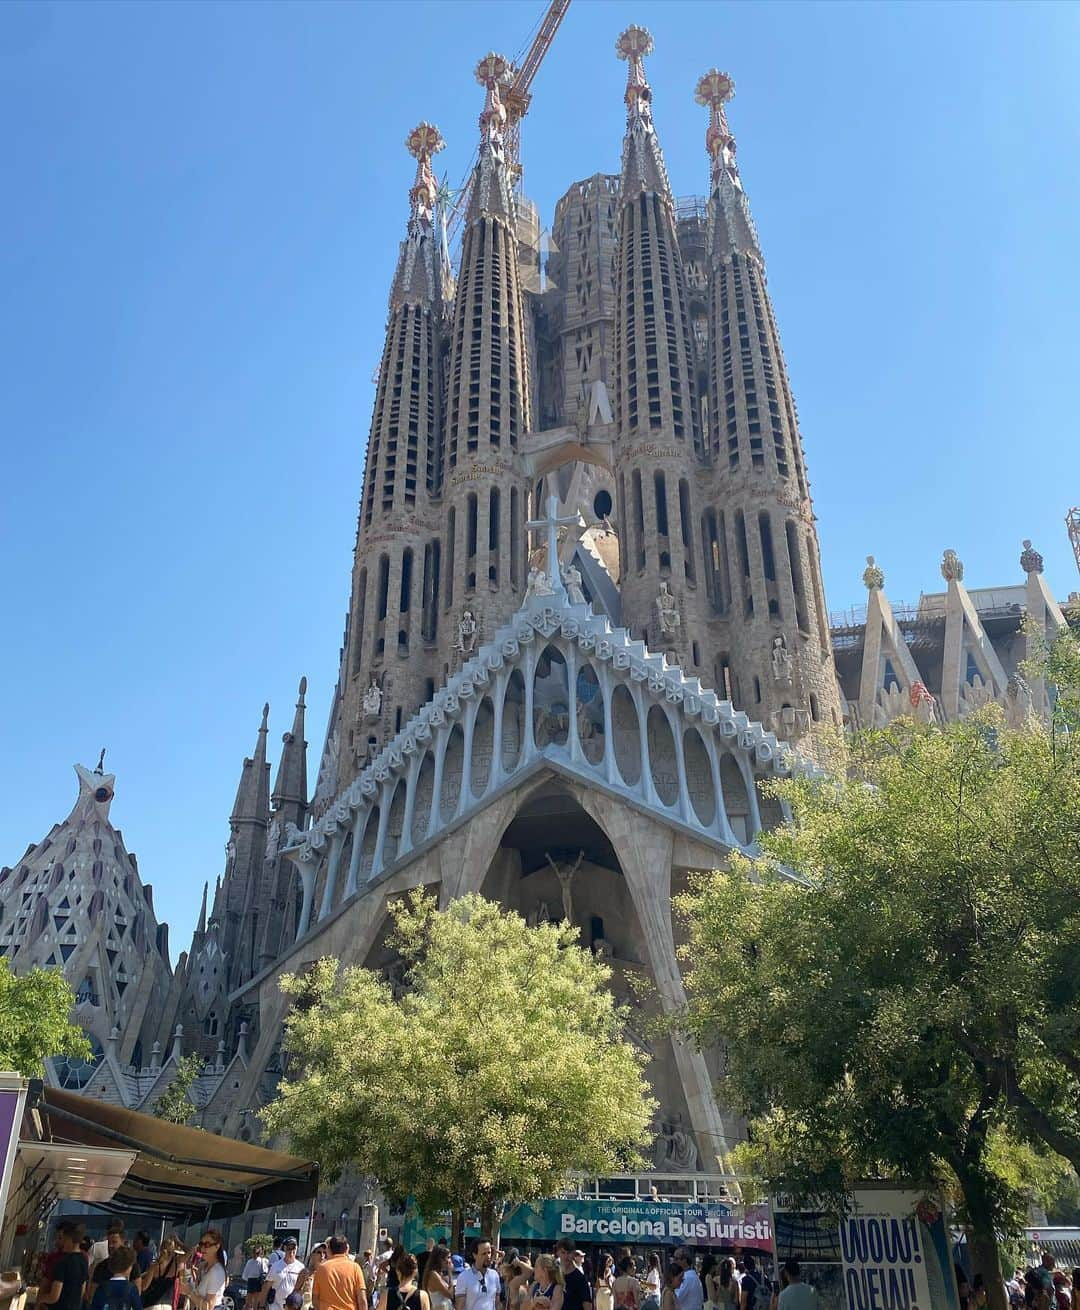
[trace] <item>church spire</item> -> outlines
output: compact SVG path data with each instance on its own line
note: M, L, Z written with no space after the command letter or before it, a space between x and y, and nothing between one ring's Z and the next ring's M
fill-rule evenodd
M700 78L695 89L695 102L709 109L709 123L706 133L706 149L710 159L710 194L712 201L710 220L710 244L712 252L720 255L734 251L752 254L761 263L761 253L747 198L739 174L736 159L736 143L728 124L725 106L735 95L735 84L729 75L714 68Z
M719 509L719 521L707 528L713 543L706 556L707 587L729 619L731 646L726 674L732 699L786 741L803 736L818 722L839 726L841 719L814 517L800 435L777 325L771 306L759 244L735 160L735 143L724 108L735 92L731 77L713 68L698 80L694 99L709 110L706 144L711 166L708 250L709 429L707 443L712 465L711 501Z
M197 926L195 931L196 937L200 937L206 932L208 887L208 881L204 881L200 912Z
M658 597L672 594L684 634L694 614L685 607L695 602L683 583L693 584L697 577L691 525L697 521L694 478L699 439L694 350L690 330L689 299L666 168L653 123L652 97L643 62L654 46L646 29L632 25L618 39L615 53L629 64L625 99L627 111L617 223L618 243L615 261L615 361L616 417L615 467L620 523L627 525L620 582L623 623L655 649L665 648L676 662L689 663L689 647L656 622Z
M644 59L654 48L653 38L646 28L632 25L621 34L616 43L616 55L628 63L627 85L624 97L627 109L627 120L622 159L622 196L624 201L642 192L658 193L671 203L671 190L663 156L653 123L652 110L652 92L645 73Z
M497 217L513 224L515 212L512 190L512 180L505 153L506 110L501 98L502 90L511 80L511 65L504 56L490 52L477 65L475 75L477 82L485 88L485 102L479 118L480 142L466 219L469 224L482 215Z
M417 161L416 177L409 193L410 210L405 239L402 244L390 296L391 311L407 303L430 306L438 303L443 293L443 262L441 256L439 236L435 228L434 214L438 191L431 165L432 157L446 146L437 128L424 120L414 128L405 141L406 148Z
M267 740L269 707L268 703L264 705L254 756L244 760L241 776L231 817L232 822L253 821L266 825L269 809L268 785L269 781L269 766L267 762Z
M292 730L283 735L283 745L276 778L271 796L271 802L276 813L284 807L290 807L289 812L282 821L300 822L292 810L306 808L307 792L305 721L307 679L303 676L300 680Z

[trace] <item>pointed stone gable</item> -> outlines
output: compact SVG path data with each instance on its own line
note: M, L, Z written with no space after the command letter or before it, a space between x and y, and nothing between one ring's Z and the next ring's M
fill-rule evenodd
M38 966L60 968L76 994L75 1020L90 1034L98 1053L107 1050L113 1030L118 1030L117 1052L125 1060L140 1042L149 1050L170 984L169 960L158 949L159 933L150 889L141 883L136 866L110 816L116 780L100 763L95 771L76 764L80 792L71 813L40 842L32 846L14 868L0 869L0 954L7 957L18 975ZM71 1069L67 1077L85 1080L91 1071Z
M752 850L763 820L755 782L761 777L815 768L756 722L584 604L571 604L564 594L535 594L408 723L306 832L290 826L285 851L299 866L304 892L301 934L338 904L486 806L497 795L539 768L551 768L629 802L667 824L704 840L720 852L733 848ZM317 871L322 889L318 907L313 904Z

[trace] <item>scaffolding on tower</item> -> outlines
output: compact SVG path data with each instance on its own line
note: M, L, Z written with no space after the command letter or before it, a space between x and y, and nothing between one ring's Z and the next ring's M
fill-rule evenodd
M1074 555L1078 570L1080 570L1080 506L1074 506L1067 511L1065 520L1070 541L1074 551Z

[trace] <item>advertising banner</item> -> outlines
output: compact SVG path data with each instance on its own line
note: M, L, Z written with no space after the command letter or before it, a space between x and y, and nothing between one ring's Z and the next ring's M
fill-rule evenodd
M839 1239L847 1310L959 1310L955 1281L942 1215L916 1192L897 1190L860 1190L855 1193L850 1211L840 1222Z
M508 1210L499 1229L503 1246L510 1242L549 1246L565 1235L583 1244L647 1246L744 1247L771 1253L773 1236L766 1206L746 1207L717 1203L699 1203L656 1200L604 1200L573 1198L548 1198ZM402 1241L411 1251L423 1246L429 1236L445 1241L447 1226L425 1227L413 1207L409 1207Z

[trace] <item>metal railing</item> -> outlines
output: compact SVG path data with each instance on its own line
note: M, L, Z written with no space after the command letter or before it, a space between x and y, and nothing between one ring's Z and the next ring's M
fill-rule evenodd
M731 1185L734 1181L733 1176L702 1173L667 1174L659 1172L618 1175L602 1178L577 1178L566 1190L565 1195L582 1199L605 1200L658 1200L687 1202L730 1201L732 1197Z

